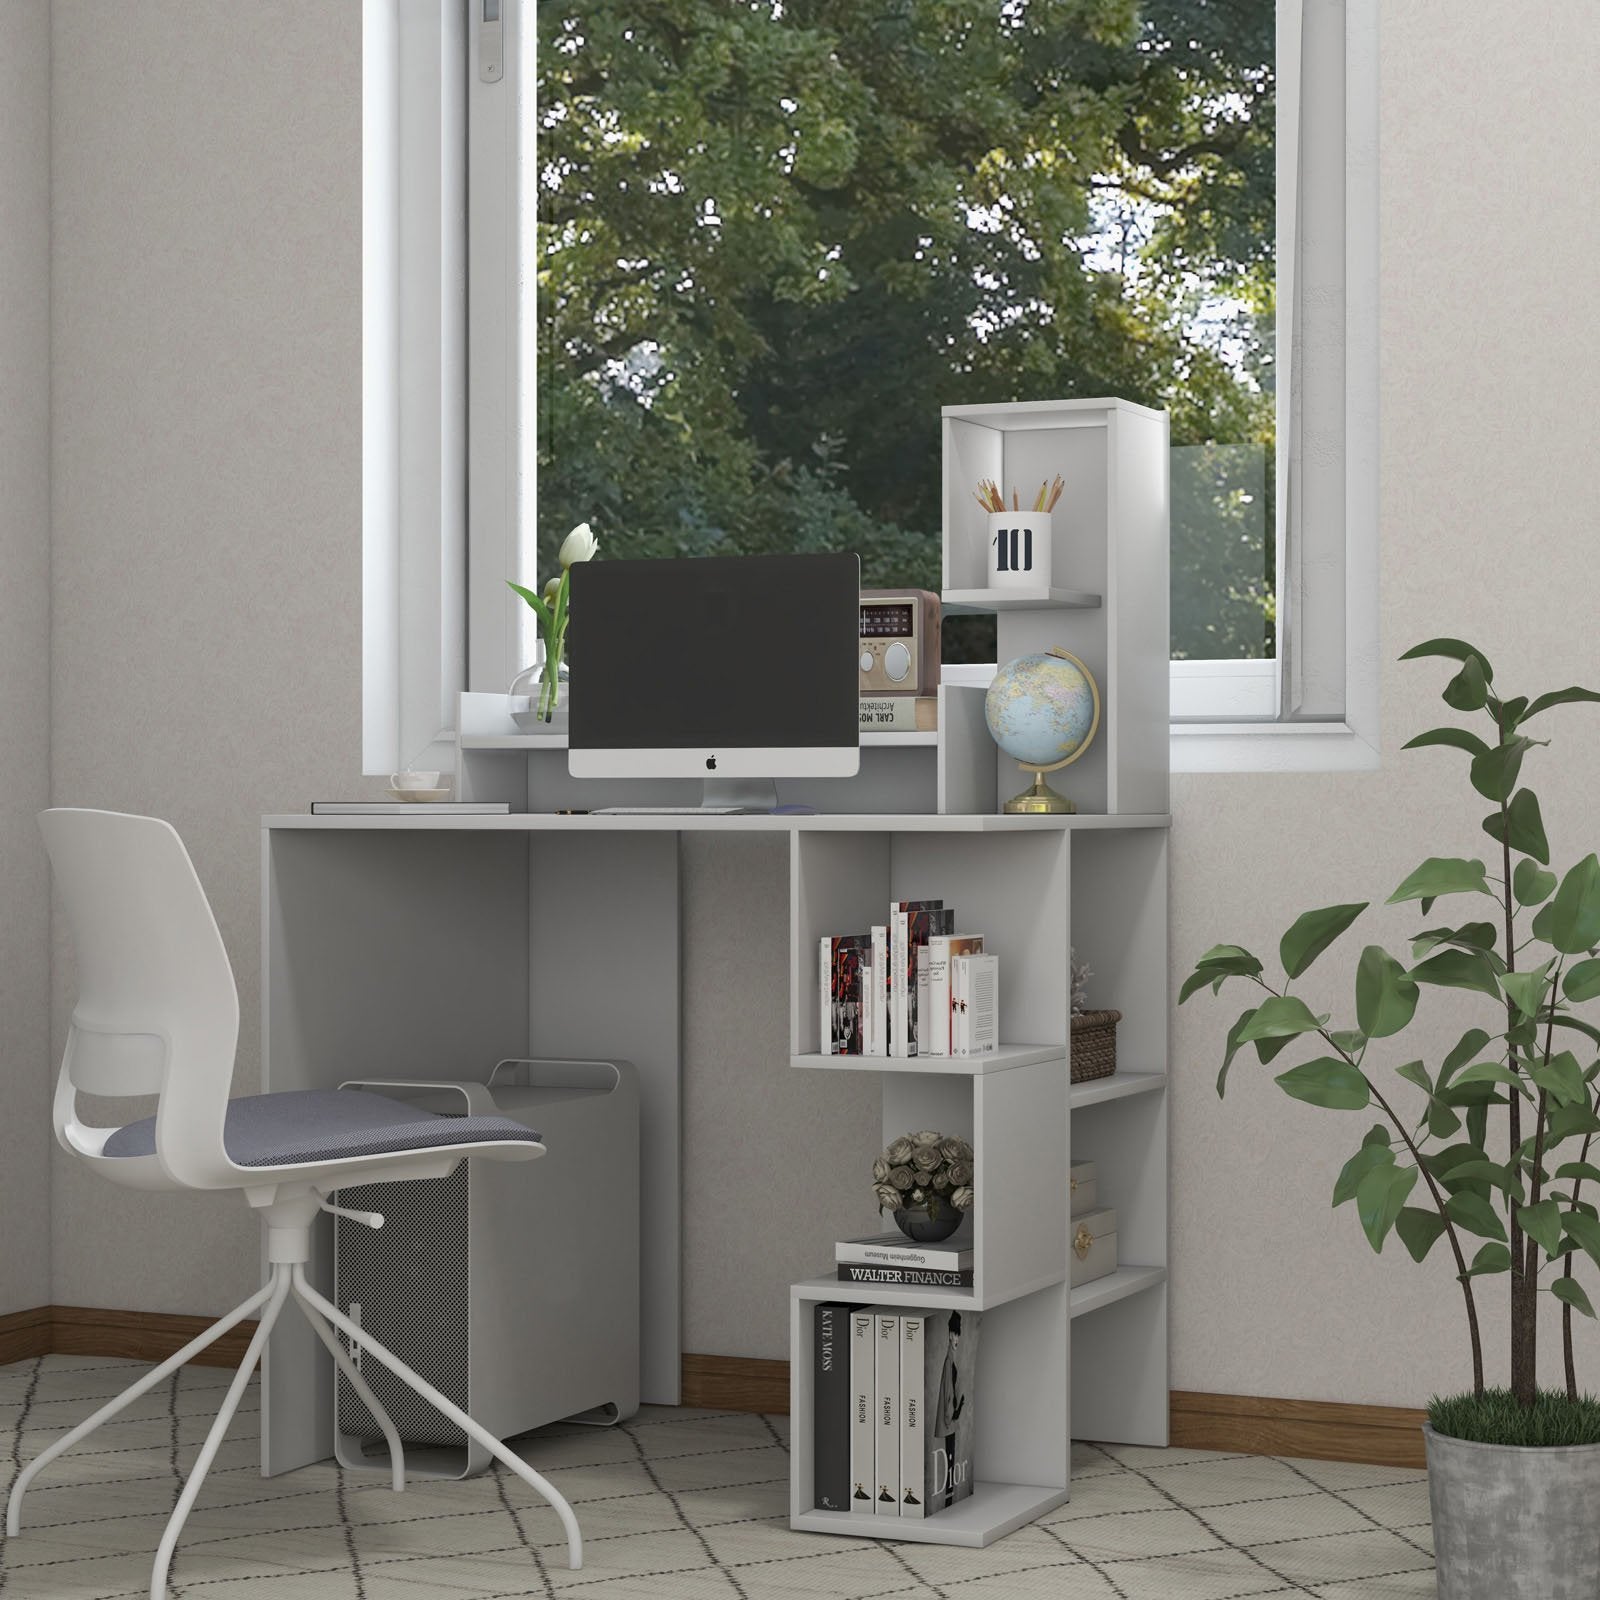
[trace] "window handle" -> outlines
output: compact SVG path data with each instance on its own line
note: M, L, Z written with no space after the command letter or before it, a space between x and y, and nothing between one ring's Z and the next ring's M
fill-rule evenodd
M479 8L478 45L479 73L480 80L487 83L499 82L503 75L503 47L502 0L477 0Z

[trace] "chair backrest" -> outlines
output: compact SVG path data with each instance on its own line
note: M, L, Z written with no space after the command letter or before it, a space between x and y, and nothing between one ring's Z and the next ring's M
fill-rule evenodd
M232 970L213 914L183 842L171 825L160 819L98 810L55 808L38 817L77 953L77 986L56 1102L58 1135L70 1150L96 1155L104 1136L75 1123L75 1090L102 1096L159 1095L156 1148L161 1165L177 1183L210 1188L227 1179L223 1131L238 1034L238 1001Z

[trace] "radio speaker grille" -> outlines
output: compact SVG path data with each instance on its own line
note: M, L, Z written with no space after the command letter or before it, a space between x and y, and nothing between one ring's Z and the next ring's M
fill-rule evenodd
M386 1225L377 1230L336 1217L336 1303L384 1346L463 1410L469 1410L469 1164L464 1161L445 1179L359 1185L344 1189L336 1203L383 1214ZM466 1435L374 1359L358 1361L361 1374L393 1421L404 1444L464 1447ZM338 1375L337 1417L340 1431L361 1440L381 1440L382 1433L370 1410Z

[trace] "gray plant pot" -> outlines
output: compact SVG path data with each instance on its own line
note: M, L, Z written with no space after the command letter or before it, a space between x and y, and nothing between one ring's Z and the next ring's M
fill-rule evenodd
M1549 1448L1491 1445L1441 1436L1424 1424L1439 1600L1597 1600L1600 1584L1600 1445Z

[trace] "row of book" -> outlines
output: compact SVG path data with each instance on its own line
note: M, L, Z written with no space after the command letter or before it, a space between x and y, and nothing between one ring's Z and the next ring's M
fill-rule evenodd
M964 1225L948 1239L935 1244L916 1242L897 1231L838 1241L834 1249L838 1281L856 1284L905 1287L972 1288L974 1252L971 1228Z
M911 1518L930 1517L968 1497L974 1488L972 1453L977 1345L981 1314L970 1310L928 1310L822 1302L814 1306L814 1503L818 1509Z
M873 926L868 933L821 937L819 950L820 1048L824 1054L897 1057L980 1055L998 1046L998 957L985 952L983 935L956 933L955 911L937 900L891 902L886 923Z

